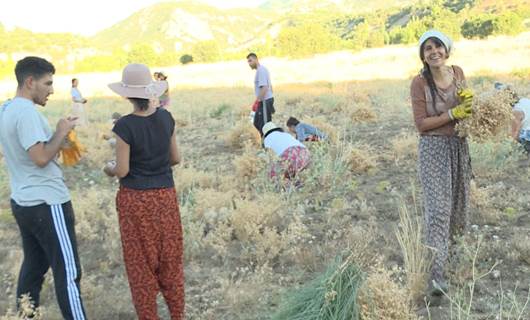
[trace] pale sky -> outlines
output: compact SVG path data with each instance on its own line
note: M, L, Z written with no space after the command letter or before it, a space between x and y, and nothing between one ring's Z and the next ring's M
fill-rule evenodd
M92 35L103 29L111 26L115 23L126 18L137 10L156 3L168 1L158 0L0 0L0 23L7 27L22 27L37 32L68 32L86 35ZM266 1L264 0L202 0L200 1L220 8L247 7L254 7Z

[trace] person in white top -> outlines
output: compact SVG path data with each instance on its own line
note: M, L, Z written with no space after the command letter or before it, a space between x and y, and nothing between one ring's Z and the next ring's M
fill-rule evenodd
M287 180L292 180L298 173L307 168L310 163L310 153L305 146L290 134L285 132L278 126L272 122L269 122L264 125L262 130L264 138L264 147L267 148L272 149L274 152L280 159L271 166L269 177L273 179L276 179L282 176Z
M514 97L513 112L513 116L511 134L512 138L523 146L526 152L530 156L530 99L524 98L519 97L517 93L512 86L497 82L494 87L499 90L506 90Z
M71 96L73 104L72 109L72 116L77 118L76 126L83 126L87 124L84 107L88 100L84 98L78 88L79 80L73 77L72 82Z

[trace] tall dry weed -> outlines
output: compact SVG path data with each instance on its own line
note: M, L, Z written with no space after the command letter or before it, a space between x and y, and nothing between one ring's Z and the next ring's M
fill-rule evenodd
M418 134L411 132L402 132L395 137L391 139L392 154L395 162L398 163L407 159L414 160L417 158L418 150Z
M406 273L407 281L407 289L412 301L419 301L422 297L426 288L427 282L427 277L431 264L431 256L429 251L424 243L423 224L423 220L422 216L418 214L417 209L412 213L402 201L399 208L399 224L395 232L399 244L403 255L404 265L404 269Z

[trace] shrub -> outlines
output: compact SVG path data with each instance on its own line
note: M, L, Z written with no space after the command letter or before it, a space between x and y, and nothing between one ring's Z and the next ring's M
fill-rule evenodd
M234 149L243 149L248 142L251 145L257 146L261 146L261 139L260 135L256 129L247 121L241 121L231 129L225 137L225 141L228 146Z
M328 52L337 49L340 39L338 36L330 32L324 25L317 23L303 23L298 25L282 28L276 40L276 47L280 55L292 57L301 57L313 54Z
M392 280L392 272L384 269L379 269L370 274L361 288L359 292L359 297L358 302L360 310L360 319L365 320L393 320L397 319L408 320L417 319L411 308L411 304L407 290Z
M220 60L221 56L221 48L218 42L214 40L207 40L209 41L204 41L196 43L193 47L192 51L192 55L195 62L214 62Z
M376 156L374 156L373 152L369 146L360 146L351 146L345 155L346 159L345 160L349 167L352 172L358 174L367 172L377 166Z
M182 55L179 60L181 64L185 65L186 64L193 62L193 56L188 54L184 54L186 55Z

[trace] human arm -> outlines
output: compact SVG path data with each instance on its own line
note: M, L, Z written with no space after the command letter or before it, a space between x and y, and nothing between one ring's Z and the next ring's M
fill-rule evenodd
M259 89L258 91L258 95L257 99L262 102L264 101L270 85L269 80L269 74L267 69L263 67L259 67L257 71L257 85Z
M524 113L520 111L514 109L513 114L514 116L512 120L511 133L512 138L517 141L519 141L520 130L521 130L523 119L524 121Z
M445 112L439 115L435 116L429 116L427 112L427 103L424 86L424 82L420 77L416 77L413 81L411 85L411 99L414 119L417 130L421 133L424 133L441 127L453 121L450 116L449 112Z
M268 86L266 85L262 86L260 86L259 90L259 94L257 100L261 102L263 102L266 94L268 90Z
M119 178L124 178L129 173L130 151L130 146L121 138L117 134L115 135L116 141L116 162L110 162L105 166L104 171L108 176L112 177L116 176Z
M71 92L72 100L75 103L82 103L84 104L88 101L84 98L83 98L79 90L75 88L73 88Z
M170 151L170 166L174 166L181 163L181 157L180 150L179 150L176 138L176 131L175 129L171 138Z
M75 126L75 122L78 118L70 117L66 119L60 119L57 124L56 131L51 138L47 141L41 141L37 142L28 148L28 154L31 159L38 167L43 168L49 164L49 162L56 158L59 151L60 151L65 139L68 134Z

